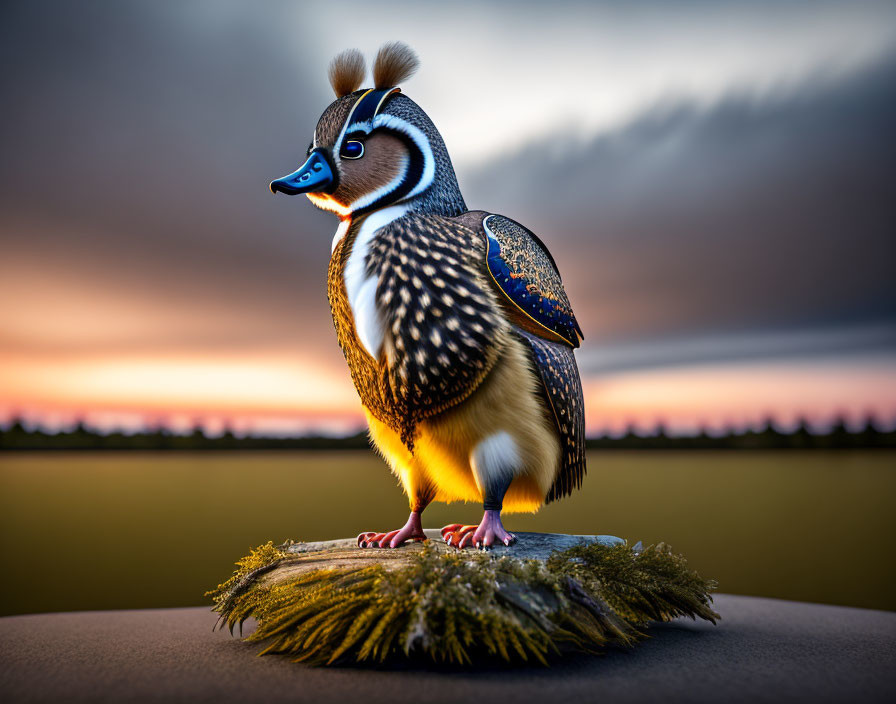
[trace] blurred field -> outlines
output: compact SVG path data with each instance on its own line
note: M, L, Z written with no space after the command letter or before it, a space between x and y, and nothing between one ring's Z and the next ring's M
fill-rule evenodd
M37 453L0 455L0 545L4 561L0 614L74 610L204 605L203 592L228 577L233 561L265 541L328 539L401 526L406 518L407 502L386 468L372 453L361 452L223 453ZM718 580L724 592L896 610L896 515L892 509L896 486L896 454L887 452L623 452L590 452L588 476L583 491L534 515L508 516L510 530L613 534L646 544L663 540L685 554L696 569ZM482 510L474 505L433 505L423 517L426 527L478 520Z

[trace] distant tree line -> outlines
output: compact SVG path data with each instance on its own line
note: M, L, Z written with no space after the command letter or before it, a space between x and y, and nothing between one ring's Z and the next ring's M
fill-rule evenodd
M21 421L15 421L5 430L0 427L0 451L21 450L166 450L183 451L206 450L291 450L295 449L332 450L367 449L369 445L366 432L344 437L311 436L282 438L278 437L238 436L229 430L220 435L208 435L200 426L185 434L178 434L167 429L130 433L116 432L104 433L80 423L72 429L53 433L40 429L27 429Z
M49 450L75 451L80 450L166 450L183 451L206 450L349 450L370 448L365 432L345 437L307 436L303 437L283 437L238 436L230 431L209 437L200 427L187 434L177 434L165 429L132 433L113 432L104 433L80 424L69 430L54 433L39 429L29 429L19 419L5 429L0 428L0 451ZM670 436L662 426L654 434L644 435L632 429L620 437L608 436L589 438L587 444L588 449L679 450L722 449L751 450L796 449L896 449L896 430L881 431L869 419L861 430L852 431L840 420L827 432L812 432L805 422L792 431L782 432L769 422L761 431L731 431L721 435L710 435L705 432L692 436Z
M850 430L842 419L838 421L826 432L813 432L806 422L801 422L793 431L784 432L776 428L773 423L767 422L761 430L729 431L720 435L710 435L704 431L695 436L669 436L661 426L655 434L641 435L632 430L620 437L607 436L587 439L586 446L590 449L628 449L687 450L716 449L751 450L816 449L820 450L839 449L896 449L896 430L882 431L869 418L859 430Z

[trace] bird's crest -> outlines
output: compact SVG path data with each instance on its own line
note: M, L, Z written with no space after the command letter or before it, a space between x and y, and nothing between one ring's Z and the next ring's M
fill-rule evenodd
M373 74L375 88L379 90L392 88L411 77L420 64L414 51L404 43L395 41L384 44L379 50L374 61ZM366 74L365 59L358 49L348 49L337 55L330 64L328 74L331 85L337 97L345 96L359 89Z
M363 55L356 49L349 49L340 53L331 61L328 72L329 82L338 98L351 93L360 88L366 73L366 67Z
M419 66L419 61L413 50L405 44L400 42L390 42L385 44L379 49L374 63L373 74L375 88L380 89L391 88L410 78Z

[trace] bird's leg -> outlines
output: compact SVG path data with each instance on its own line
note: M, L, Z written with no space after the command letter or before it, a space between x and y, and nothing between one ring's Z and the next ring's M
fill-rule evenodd
M423 509L428 505L429 501L424 502L419 499L412 503L410 515L405 525L399 529L384 533L367 532L359 534L357 540L359 548L396 548L411 539L416 543L427 539L423 531L421 517Z
M483 547L489 547L494 544L499 543L509 547L517 538L503 527L500 515L503 504L503 498L510 484L510 477L499 482L492 482L486 485L484 501L484 514L479 526L471 525L451 524L441 529L442 536L448 545L459 548L471 546L478 548Z

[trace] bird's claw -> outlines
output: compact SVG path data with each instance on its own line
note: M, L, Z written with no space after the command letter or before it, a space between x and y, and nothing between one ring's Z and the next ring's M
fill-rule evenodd
M359 548L396 548L409 541L420 542L426 540L426 536L421 531L417 531L406 526L402 528L385 533L363 532L357 536L357 543Z
M474 547L478 549L486 549L497 543L509 546L515 542L516 536L504 529L497 512L487 511L482 522L478 525L451 524L442 528L440 532L447 545L460 549L468 547Z

